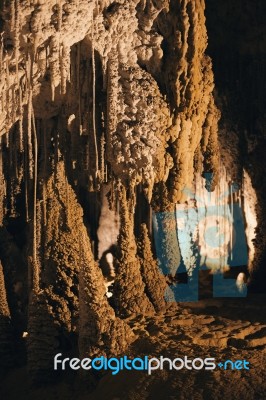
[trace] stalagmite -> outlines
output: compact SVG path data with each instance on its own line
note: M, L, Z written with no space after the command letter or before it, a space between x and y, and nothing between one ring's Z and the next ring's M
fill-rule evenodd
M80 295L79 344L79 349L81 358L88 357L103 356L113 356L125 351L129 344L134 340L134 336L127 324L115 316L114 310L110 307L107 300L103 277L101 272L93 257L90 244L85 231L83 227L80 233L80 271L79 275Z
M120 184L117 188L120 204L120 231L118 241L118 246L119 252L116 263L117 274L114 284L114 301L118 315L125 317L135 313L149 314L154 312L154 307L145 293L145 286L141 274L141 268L140 263L137 257L137 249L133 226L133 216L129 211L129 206L125 187Z
M159 271L158 263L155 259L152 252L151 247L151 243L149 238L147 226L143 223L141 226L141 233L138 242L138 254L140 262L141 268L141 272L144 282L146 286L146 292L154 307L157 312L163 310L165 307L165 303L164 296L166 288L166 283L165 278Z
M154 216L153 223L154 229L154 233L156 245L157 256L159 261L159 265L162 272L166 275L175 276L178 270L181 261L180 248L180 244L178 240L177 231L177 226L175 218L175 214L173 210L169 210L171 211L157 212Z
M27 349L28 365L30 380L33 384L45 383L53 380L54 373L53 368L53 357L58 352L59 344L56 338L58 334L58 328L55 323L53 310L48 301L49 300L49 296L46 290L36 292L33 292L29 304Z

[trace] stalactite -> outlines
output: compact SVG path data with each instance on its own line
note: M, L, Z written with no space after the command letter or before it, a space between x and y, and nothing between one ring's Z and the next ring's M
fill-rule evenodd
M19 152L21 152L24 150L23 133L23 113L22 96L22 90L20 85L19 88Z
M81 54L81 45L82 44L78 43L77 47L77 51L76 70L77 90L78 102L78 112L79 128L79 132L81 136L82 134L82 129L83 131L82 125L81 106L81 89L80 72Z
M44 186L46 181L47 175L48 162L47 151L48 151L47 147L49 142L48 137L48 131L47 124L45 120L42 121L43 127L43 128L41 136L43 152L43 162L41 168L41 176L44 182Z
M11 18L10 23L10 30L13 31L14 31L15 25L15 0L11 0L10 3L10 14Z
M5 213L5 205L6 187L6 183L5 178L3 172L3 162L2 143L2 138L0 135L0 227L4 226L3 225L3 221Z
M42 147L42 152L43 158L42 162L40 166L40 184L42 199L42 222L44 226L46 226L47 220L46 221L47 210L46 206L47 206L46 186L47 172L47 147L48 137L47 139L48 133L46 123L45 119L42 123L41 128L42 126L40 138Z
M58 6L58 31L61 32L62 26L62 14L63 10L62 5L62 0L58 0L57 4Z
M43 212L43 223L45 227L47 224L47 217L46 219L47 211L46 204L47 200L46 191L46 183L44 180L42 187L42 196Z
M28 102L27 119L27 139L28 159L28 165L29 175L29 179L33 179L34 164L33 159L33 155L32 136L32 90L33 89L29 88L29 98Z
M204 159L203 167L205 172L212 173L211 184L209 190L213 191L216 185L218 180L219 162L219 147L217 135L218 129L218 122L220 114L214 103L213 97L211 97L209 105L209 110L206 118L205 125L203 131L205 139L204 147L202 147Z
M100 177L101 181L106 182L107 182L107 177L105 173L105 140L104 133L102 133L101 140L101 168Z
M19 124L16 124L14 128L14 146L13 150L14 166L15 173L16 187L15 192L17 195L20 191L19 187L20 183L19 178L20 162L19 157L19 145L20 147L19 138L19 133L18 128Z
M97 142L96 121L96 77L95 62L95 58L94 37L94 27L93 12L92 14L92 38L91 42L92 62L92 100L93 108L92 112L93 116L92 117L93 133L95 152L95 178L97 179L99 176L99 163L98 146Z
M16 206L15 202L16 192L16 180L17 182L16 175L17 164L16 161L16 146L15 133L15 129L14 127L7 135L9 141L7 149L8 151L8 155L9 177L9 184L7 187L8 191L7 193L9 209L9 213L10 217L16 217Z
M19 48L20 48L19 44L19 40L20 20L20 0L15 0L15 17L14 36L14 50L15 54L16 72L16 84L19 85Z
M15 92L15 85L12 85L11 90L10 88L11 96L11 109L10 124L12 125L15 120L16 122L16 109L17 105L15 99L16 101Z
M116 53L113 53L108 60L107 71L107 154L111 153L112 149L112 134L116 131L117 123L117 100L119 92L118 83L119 79L118 70L118 57Z
M67 83L68 77L69 79L70 60L70 48L64 42L63 45L61 47L60 68L61 74L61 94L65 95L66 93Z
M28 222L29 222L29 212L28 195L28 190L27 175L25 167L24 168L24 178L25 186L24 184L25 198L25 221Z
M9 213L10 217L15 218L16 216L16 210L15 187L15 180L16 179L12 178L10 180L10 206Z
M0 42L0 70L1 74L0 83L2 80L3 73L4 67L3 63L4 55L3 56L4 49L4 45L3 41L4 37L3 32L0 33L0 39L1 37Z
M5 107L6 117L5 128L6 132L8 132L10 124L10 101L9 90L10 85L9 70L9 60L7 57L6 62L6 84L7 88L5 92L4 92L6 97L5 100Z
M60 58L59 55L59 50L60 52L59 45L59 33L55 33L51 39L49 48L50 48L49 60L50 74L52 99L51 99L54 103L55 99L55 91L58 83L58 79L59 63Z
M115 185L114 179L111 179L111 185L109 193L107 194L108 204L111 211L117 211L117 204L116 200L117 200L116 196Z
M102 64L103 80L103 90L106 91L107 87L107 70L108 58L106 57L102 57L101 62L102 60Z
M34 148L34 165L33 188L33 238L32 253L33 275L33 290L37 293L39 289L39 266L37 256L37 228L38 230L37 221L37 190L38 168L38 144L36 128L35 121L34 112L32 109L32 124L33 128Z

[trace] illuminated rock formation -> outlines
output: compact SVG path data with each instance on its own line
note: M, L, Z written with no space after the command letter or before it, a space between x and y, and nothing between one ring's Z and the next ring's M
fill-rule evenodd
M114 300L117 311L120 315L126 317L133 313L136 314L154 313L154 307L145 292L145 284L142 278L140 261L137 256L137 245L133 230L133 208L132 201L130 201L130 194L128 199L125 187L121 183L118 187L120 204L120 221L121 225L120 234L118 240L117 270L117 274L114 286Z
M36 235L38 239L36 261L31 263L33 270L32 279L33 283L30 301L28 351L29 355L29 368L35 380L45 380L52 367L53 356L58 349L64 350L64 346L56 337L64 338L64 342L70 341L71 333L79 332L80 355L84 356L102 354L114 355L125 349L134 337L129 327L115 316L114 310L109 305L106 297L103 277L98 265L94 260L89 239L82 218L82 210L76 200L75 195L67 180L64 169L64 164L59 162L54 173L47 182L46 197L42 202L42 210L38 220L37 229L40 233ZM34 279L36 275L40 276Z
M200 183L213 192L218 181L220 150L218 140L218 122L220 115L214 100L214 81L211 58L206 54L207 40L203 0L106 0L30 1L8 0L1 2L0 82L0 225L13 223L15 228L23 226L23 237L18 240L21 252L28 256L28 286L24 285L29 302L29 315L24 314L29 326L28 352L29 368L36 380L49 369L52 352L78 341L81 356L124 352L134 336L127 324L120 319L137 314L154 314L164 308L165 279L158 271L155 252L144 221L135 214L138 194L146 201L149 214L160 212L173 212L177 204L187 200L183 190L191 187L196 177L207 171L212 179ZM166 213L154 218L163 230L162 246L169 264L169 275L174 278L181 260L176 224ZM114 286L111 300L106 297L104 277L96 261L114 244L111 252L114 262ZM104 247L104 232L114 221L116 226ZM49 344L49 353L44 348L42 341ZM38 351L44 355L38 361ZM107 212L107 199L111 212Z
M165 277L159 271L158 264L154 257L151 246L151 244L146 224L141 224L141 233L138 242L138 254L140 261L141 268L141 272L145 286L145 291L148 297L152 303L156 311L162 311L165 307L165 301L164 297L166 288L166 284Z

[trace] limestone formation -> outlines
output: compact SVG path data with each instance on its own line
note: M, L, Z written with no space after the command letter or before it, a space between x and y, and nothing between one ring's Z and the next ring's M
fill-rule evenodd
M46 383L54 379L55 375L53 369L53 357L60 350L59 335L59 328L55 313L51 304L51 292L46 290L41 290L32 293L29 305L28 326L27 349L28 369L31 382L35 384Z
M63 162L59 162L54 173L47 182L46 199L46 219L42 213L37 225L39 230L37 252L38 256L34 267L39 266L39 272L38 285L32 283L32 293L30 301L29 326L29 367L36 380L40 380L42 373L45 377L51 368L52 353L59 349L65 349L63 344L54 339L59 336L66 342L71 342L71 334L78 332L79 336L80 352L81 356L91 356L102 353L113 355L126 348L134 337L128 325L116 317L114 311L108 303L106 295L103 276L93 257L90 241L82 219L83 215L82 210L77 201L75 195L66 178ZM43 356L39 358L37 348ZM45 219L47 224L42 225ZM44 342L47 349L43 347Z
M80 233L80 238L81 252L80 256L79 303L79 349L81 357L101 356L103 355L108 356L117 355L126 351L127 347L134 339L134 334L126 323L115 316L115 312L108 303L102 274L93 257L90 244L86 234L85 227Z
M28 366L35 381L48 377L52 354L57 350L72 350L78 341L80 356L113 355L124 352L135 337L124 319L136 315L153 315L165 308L166 274L174 280L181 261L176 222L173 217L176 204L186 202L186 189L192 187L195 177L207 172L212 177L205 183L209 191L214 191L218 178L219 162L218 123L220 115L214 100L214 81L211 58L206 54L207 40L203 0L51 0L30 1L4 0L0 6L0 227L7 225L22 256L28 260L28 283L23 282L24 302L29 304L29 314L23 309L23 319L28 322ZM104 278L97 261L105 251L110 252L115 265L112 272L113 286L107 299ZM149 212L144 217L135 212L139 197L144 200ZM105 230L112 232L105 248ZM104 198L106 187L110 211ZM12 265L10 275L18 268Z
M166 283L165 278L159 270L158 263L154 257L151 246L151 244L146 224L141 224L141 233L138 242L138 255L140 260L141 268L141 272L145 286L145 290L156 311L160 311L164 310L165 306L165 301L164 297L166 289Z
M121 183L118 188L120 204L120 219L121 227L118 242L117 266L116 264L117 274L114 286L114 298L115 306L119 315L125 317L131 314L141 314L152 313L154 312L154 308L146 293L145 286L141 273L141 265L137 255L137 248L136 241L133 230L133 220L132 205L127 197L126 189Z

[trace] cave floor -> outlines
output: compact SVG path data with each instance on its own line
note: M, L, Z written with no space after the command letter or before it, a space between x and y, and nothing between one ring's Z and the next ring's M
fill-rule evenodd
M210 399L243 400L247 399L264 400L266 396L266 376L265 372L266 350L266 295L253 294L244 299L205 299L194 303L168 304L166 311L159 313L155 316L131 316L128 320L136 335L137 339L131 347L127 356L164 356L172 359L187 356L191 358L202 357L214 357L217 363L230 359L234 361L246 359L250 364L250 370L216 369L212 371L189 371L184 369L179 371L166 369L155 371L149 376L145 371L123 371L114 376L110 372L101 377L93 391L83 388L78 379L62 377L56 384L36 389L28 389L26 368L20 368L9 373L4 382L1 399L6 400L18 399L23 400L66 400L71 399L82 400L89 399L94 400L103 399L118 400L127 399L131 400L156 399L200 400Z

